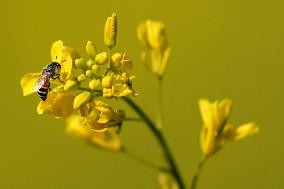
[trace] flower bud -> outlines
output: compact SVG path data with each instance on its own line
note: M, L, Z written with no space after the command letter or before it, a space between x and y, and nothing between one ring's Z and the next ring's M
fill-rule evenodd
M93 68L92 67L95 63L96 62L92 60L88 60L87 63L87 68L89 69Z
M83 81L87 79L86 75L82 74L81 74L77 77L78 81L82 82L80 81Z
M95 75L99 75L100 69L99 65L93 65L92 68L92 70Z
M71 79L67 80L67 81L64 86L64 90L66 91L75 89L79 84L80 83L76 80L74 79Z
M111 58L113 63L117 64L118 63L120 62L122 58L122 54L120 53L117 53L113 54Z
M96 49L92 41L88 41L86 47L86 51L88 55L89 56L94 59L96 54L97 54Z
M88 78L92 78L93 76L93 72L91 70L87 70L86 73L86 77Z
M109 76L105 76L102 80L102 86L105 88L110 88L112 85L112 77L108 75Z
M108 56L107 52L104 52L97 54L95 58L95 60L98 64L102 65L107 63L108 61Z
M117 18L116 13L113 13L111 17L108 17L105 24L104 33L104 42L106 46L110 48L114 47L116 43L117 29Z
M91 93L87 91L85 91L81 93L75 97L73 107L74 109L78 109L87 103L91 101L93 97Z
M86 62L85 61L83 58L78 58L80 59L76 59L75 62L75 67L79 69L80 68L86 67L85 66Z
M89 82L89 87L91 90L95 90L99 89L101 83L100 80L96 79L94 79Z

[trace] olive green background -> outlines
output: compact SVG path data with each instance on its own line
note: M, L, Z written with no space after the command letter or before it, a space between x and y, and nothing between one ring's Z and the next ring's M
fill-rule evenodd
M233 100L234 106L231 122L236 126L250 121L256 121L261 131L259 135L243 141L228 143L223 150L211 159L206 165L198 188L202 189L240 189L274 189L283 188L284 158L283 92L284 51L283 44L283 5L281 1L273 0L268 1L246 0L231 1L221 0L129 1L58 1L1 1L0 22L1 86L0 163L0 188L27 188L31 189L68 188L157 188L157 171L119 154L110 153L92 148L64 133L65 124L63 119L54 119L50 116L38 116L35 108L40 99L35 95L23 97L19 84L21 76L28 72L39 72L50 60L50 48L53 41L60 39L68 45L77 49L81 55L85 56L84 48L87 40L93 40L98 48L103 50L103 28L106 17L115 11L118 15L119 31L116 50L127 53L134 63L136 76L135 87L140 94L136 99L151 116L155 117L157 82L153 76L145 70L139 61L139 55L142 49L136 37L136 28L139 22L149 18L165 22L172 52L165 79L164 92L164 108L165 122L164 131L184 178L188 186L201 154L199 143L199 132L202 125L198 109L198 98L205 97L213 100L228 97ZM134 152L156 163L161 161L157 144L143 123L126 123L121 134L122 142ZM117 101L114 106L125 108L128 115L135 115L123 102Z

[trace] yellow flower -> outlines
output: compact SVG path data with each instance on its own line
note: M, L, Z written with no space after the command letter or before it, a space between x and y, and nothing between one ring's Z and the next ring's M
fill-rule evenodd
M89 115L86 116L85 120L87 125L92 129L99 132L105 132L108 128L113 127L115 127L121 125L125 116L124 111L120 110L115 110L109 105L101 101L95 101L95 102L91 104L92 108L92 110Z
M73 112L74 111L73 107L73 103L74 99L73 95L72 95L68 93L51 92L45 101L42 101L38 104L37 109L38 114L48 113L53 115L55 117L66 117L70 116Z
M211 103L206 99L199 100L199 104L201 115L203 122L203 128L202 126L200 141L201 139L201 147L204 155L208 156L213 154L219 150L227 140L238 140L257 133L259 129L258 129L254 123L249 123L239 127L235 129L231 125L227 123L231 109L231 100L227 99L222 100L221 102L217 101Z
M74 49L70 47L64 46L62 41L58 41L54 42L51 48L51 58L52 62L57 62L61 64L60 79L61 80L65 82L69 79L71 75L72 67L73 60L74 60L79 57L79 56ZM35 85L41 74L42 73L29 73L24 75L21 79L21 86L23 90L23 95L25 96L31 94L35 92ZM56 80L51 79L50 82L56 86L57 86L63 83Z
M57 40L59 41L54 42L51 48L51 56L52 62L57 62L61 64L61 69L60 78L62 81L66 81L70 77L72 69L73 62L77 59L79 58L79 56L77 52L72 48L70 47L64 46L62 41L61 40Z
M168 44L165 32L165 25L161 22L149 20L147 20L139 25L137 29L137 34L140 41L142 45L149 49L150 49L150 61L147 61L147 56L146 52L142 52L141 57L141 62L145 65L147 69L159 77L162 77L165 73L166 68L169 61L170 49L168 45Z
M88 128L84 123L85 123L85 118L82 117L78 115L71 115L67 120L66 134L67 133L74 137L85 140L85 141L95 145L95 146L100 148L103 149L111 151L119 151L122 149L122 145L120 140L118 136L115 132L114 130L110 129L104 132L97 132Z
M169 173L161 172L163 173L160 173L158 177L159 189L179 189L179 187L176 181L173 176Z

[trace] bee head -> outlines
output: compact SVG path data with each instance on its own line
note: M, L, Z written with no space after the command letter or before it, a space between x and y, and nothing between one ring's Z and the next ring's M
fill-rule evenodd
M56 66L57 69L61 69L61 65L57 62L52 62L53 65Z

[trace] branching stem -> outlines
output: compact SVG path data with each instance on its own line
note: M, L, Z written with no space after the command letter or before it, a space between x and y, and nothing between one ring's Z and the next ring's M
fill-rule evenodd
M155 137L159 143L164 152L166 160L168 163L170 167L170 171L175 178L178 184L180 189L184 189L186 188L179 171L172 154L162 132L158 129L154 123L138 105L128 97L123 97L123 99L144 121L152 132Z

